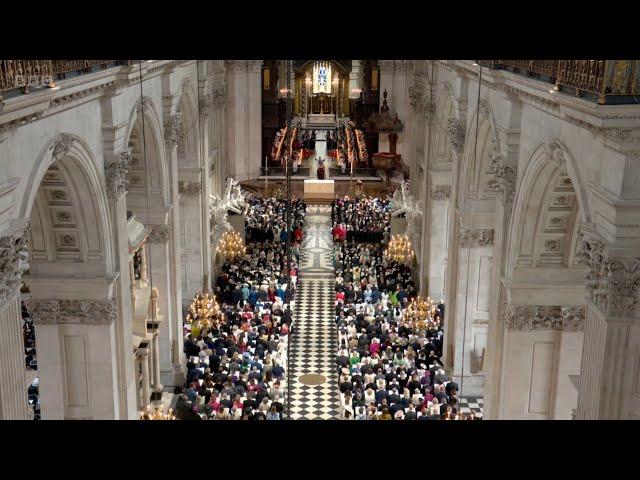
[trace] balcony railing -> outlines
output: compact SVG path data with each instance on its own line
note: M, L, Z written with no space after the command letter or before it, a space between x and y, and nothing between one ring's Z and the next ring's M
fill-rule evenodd
M505 69L532 77L540 78L555 84L554 91L561 91L590 99L594 99L601 104L615 104L640 103L636 96L640 91L640 60L483 60L482 65L494 69Z
M56 80L61 80L74 73L77 75L91 72L102 69L128 64L129 61L113 60L0 60L0 94L20 88L24 94L29 93L31 87L53 86Z

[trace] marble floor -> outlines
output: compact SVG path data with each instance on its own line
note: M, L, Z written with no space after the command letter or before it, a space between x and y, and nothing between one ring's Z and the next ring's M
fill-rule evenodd
M334 273L332 259L333 242L330 234L331 224L329 206L307 205L306 228L301 251L301 266L300 281L296 294L295 319L291 342L289 410L291 420L319 420L338 419L340 411L335 358L337 344L337 334L334 321Z

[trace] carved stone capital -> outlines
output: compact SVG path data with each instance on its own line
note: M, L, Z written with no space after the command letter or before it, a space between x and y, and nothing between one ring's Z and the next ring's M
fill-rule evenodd
M466 229L460 228L458 232L458 240L461 248L477 248L490 246L494 245L494 229Z
M182 129L182 113L177 113L170 116L165 124L165 139L168 147L172 147L178 145L181 139Z
M71 149L74 140L72 136L67 134L61 134L52 145L52 157L54 161L56 161L68 154Z
M151 243L167 243L169 240L170 232L170 228L168 224L160 224L156 225L152 225L150 233L147 240Z
M451 185L432 185L430 193L432 200L446 200L450 198L451 194Z
M392 73L393 71L394 65L394 61L392 60L378 60L379 69L381 74L385 74Z
M263 62L262 60L247 60L247 68L249 72L254 72L252 73L260 72L261 68L262 68Z
M27 267L27 254L26 239L24 235L19 236L8 236L0 237L0 306L19 292L22 281L22 273Z
M600 238L588 237L581 233L581 237L576 255L579 262L589 268L586 278L586 287L589 300L606 316L626 318L634 317L637 312L638 298L640 291L640 257L632 260L613 257L605 243Z
M246 68L247 64L246 60L227 60L226 63L227 71L232 72L236 72L244 70Z
M117 317L117 304L115 298L107 300L64 300L52 299L30 300L26 301L25 304L31 315L35 324L47 325L60 324L111 325Z
M506 327L509 331L555 330L564 331L583 331L584 327L586 311L584 306L517 306L505 304L503 308L503 320Z
M105 184L108 196L112 198L118 198L126 192L127 183L126 176L130 167L131 155L131 151L127 150L119 154L115 160L105 166Z
M466 133L464 122L461 120L452 117L448 119L447 131L448 133L448 138L450 142L452 148L455 153L460 154L464 151L464 145Z
M201 182L189 182L179 181L178 188L179 186L179 193L186 195L195 196L200 194L202 187Z

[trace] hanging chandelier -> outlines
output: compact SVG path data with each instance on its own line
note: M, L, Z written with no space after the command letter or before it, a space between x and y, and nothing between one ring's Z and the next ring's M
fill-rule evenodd
M227 231L223 233L218 246L217 252L225 256L228 261L232 261L245 254L246 249L244 241L238 232L232 231Z
M156 406L151 409L148 405L141 413L140 420L177 420L171 408L167 413L163 413L160 406Z
M429 330L437 330L440 326L440 320L437 314L437 308L432 299L428 296L426 300L420 297L413 299L403 315L403 320L405 323L419 332L425 332Z
M399 263L410 263L414 256L414 251L410 241L407 235L393 235L386 250L385 249L384 256L388 259L393 260Z
M213 295L208 292L204 294L197 292L192 303L189 308L189 312L186 318L186 322L201 329L207 329L213 327L217 327L225 322L225 316L215 299Z

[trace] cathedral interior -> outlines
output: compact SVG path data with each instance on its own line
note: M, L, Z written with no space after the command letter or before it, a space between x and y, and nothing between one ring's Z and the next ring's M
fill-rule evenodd
M640 60L297 60L0 60L0 420L640 420Z

